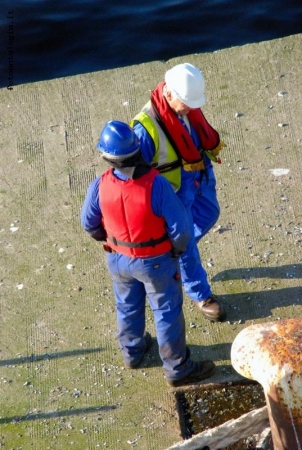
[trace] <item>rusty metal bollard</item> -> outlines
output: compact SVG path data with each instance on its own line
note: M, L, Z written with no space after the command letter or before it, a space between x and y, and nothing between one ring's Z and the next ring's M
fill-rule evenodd
M231 362L236 371L247 378L258 381L263 387L267 405L274 450L302 450L302 318L297 318L252 325L243 330L236 336L231 349Z

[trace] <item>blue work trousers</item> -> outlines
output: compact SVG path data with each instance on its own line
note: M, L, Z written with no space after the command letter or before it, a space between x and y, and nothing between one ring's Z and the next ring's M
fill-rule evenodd
M181 255L180 260L181 276L186 294L194 301L199 301L207 299L212 293L210 285L207 279L207 273L203 267L199 252L197 245L201 238L211 229L218 219L220 214L220 209L216 193L216 181L213 168L210 162L207 166L207 176L203 173L202 178L200 172L183 172L182 177L182 185L177 194L182 201L186 208L190 226L190 239L187 245L186 252Z
M132 258L116 253L107 253L107 263L109 271L112 277L117 310L118 333L117 338L125 363L138 362L144 353L145 341L143 337L145 329L145 301L147 297L154 316L159 352L163 364L163 368L167 379L174 380L181 378L192 372L194 365L190 357L190 352L186 345L184 316L182 310L183 298L181 281L179 277L179 262L169 252L159 256L148 258Z

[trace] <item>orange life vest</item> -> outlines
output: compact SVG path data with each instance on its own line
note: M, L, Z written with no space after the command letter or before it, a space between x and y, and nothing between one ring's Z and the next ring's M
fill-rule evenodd
M159 173L153 168L146 174L135 180L131 179L123 181L114 176L113 169L109 169L102 175L99 190L100 198L100 202L103 218L103 225L107 234L107 245L114 250L127 256L134 257L147 257L159 255L167 252L172 249L172 244L168 237L165 227L165 221L163 217L159 217L154 214L152 210L151 201L152 187L154 179Z

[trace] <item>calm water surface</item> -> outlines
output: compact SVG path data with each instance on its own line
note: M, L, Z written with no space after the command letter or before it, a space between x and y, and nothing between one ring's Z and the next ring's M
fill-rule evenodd
M131 65L156 60L167 60L173 57L194 53L212 52L220 49L282 37L302 32L302 0L296 0L203 0L113 0L109 1L95 0L9 0L3 0L1 4L0 30L1 34L0 87L7 86L9 74L13 76L13 85L65 76Z

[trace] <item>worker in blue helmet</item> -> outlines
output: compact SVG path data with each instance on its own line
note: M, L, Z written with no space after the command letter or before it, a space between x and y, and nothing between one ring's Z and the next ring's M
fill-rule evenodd
M116 303L118 331L117 337L125 365L129 368L137 368L152 345L152 337L145 329L145 302L147 298L154 315L159 351L167 381L170 386L179 386L200 381L211 376L216 368L212 361L192 361L185 337L185 322L182 308L183 298L178 256L184 252L189 238L188 231L188 221L184 207L175 194L168 181L146 162L141 154L139 141L134 132L127 124L119 121L111 121L106 123L100 135L100 139L96 147L101 151L103 159L110 165L109 169L95 179L89 186L82 209L81 222L84 229L97 241L103 241L103 248L106 253L107 265L112 278Z

